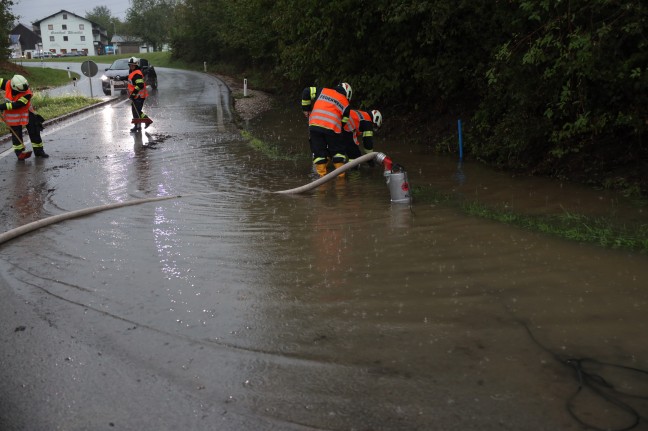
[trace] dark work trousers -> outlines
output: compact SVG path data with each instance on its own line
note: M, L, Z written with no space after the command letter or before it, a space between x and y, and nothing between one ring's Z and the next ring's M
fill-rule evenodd
M131 107L133 119L137 119L142 118L141 116L144 103L145 99L140 97L133 99L131 99L132 102Z
M29 123L25 126L22 125L18 126L11 126L11 129L16 133L12 133L12 144L14 150L24 150L23 128L26 127L27 129L28 135L32 144L42 144L42 139L40 133L42 128L40 123L37 119L34 113L29 112Z
M313 156L313 164L327 163L330 159L334 162L344 162L345 158L344 146L341 138L341 134L329 133L322 132L318 130L310 129L310 145Z

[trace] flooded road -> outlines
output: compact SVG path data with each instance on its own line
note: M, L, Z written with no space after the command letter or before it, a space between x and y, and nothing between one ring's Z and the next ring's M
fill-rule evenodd
M467 216L443 205L392 205L381 169L364 168L299 196L272 193L312 182L305 123L298 111L278 109L245 125L254 135L299 157L292 161L271 160L240 138L229 108L229 95L223 83L200 74L165 70L144 109L156 122L141 136L129 134L129 107L118 103L45 130L45 148L53 157L17 163L13 154L0 158L2 231L53 215L88 207L149 197L177 195L181 198L110 210L52 225L0 245L0 428L4 430L41 429L80 430L147 429L170 430L580 430L579 420L602 429L619 429L642 417L634 429L647 429L648 401L611 393L632 408L621 409L585 388L575 396L580 383L568 358L591 358L611 365L583 363L585 373L600 374L620 392L648 396L648 376L639 370L648 370L648 257L570 242ZM405 166L412 185L426 185L512 205L533 213L570 209L625 212L632 219L646 219L641 209L577 187L509 177L465 163L462 182L456 181L457 162L427 154L425 148L407 148L377 139L377 148Z

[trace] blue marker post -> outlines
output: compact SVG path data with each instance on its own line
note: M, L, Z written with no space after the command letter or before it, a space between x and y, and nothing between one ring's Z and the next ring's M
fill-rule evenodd
M459 119L458 122L458 129L459 149L459 160L462 161L463 159L463 145L462 130L462 126L461 119Z

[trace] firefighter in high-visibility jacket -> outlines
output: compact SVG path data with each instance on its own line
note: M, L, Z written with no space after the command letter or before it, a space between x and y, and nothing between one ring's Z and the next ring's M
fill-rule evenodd
M132 57L128 59L129 73L127 84L128 95L131 102L131 108L134 126L130 131L134 133L141 131L141 124L144 123L146 129L153 121L142 111L145 100L148 96L147 86L139 64L139 59L135 57Z
M2 119L11 130L13 149L16 155L19 160L24 160L30 157L32 153L31 151L24 151L25 147L23 139L23 127L26 126L35 156L45 158L50 156L45 153L42 139L40 133L44 119L35 112L31 104L31 100L33 95L26 78L21 75L15 75L11 78L0 78L0 91L4 90L4 102L0 104L0 111L2 115Z
M372 152L374 145L373 141L374 133L379 129L382 124L382 114L377 110L373 110L369 112L358 110L351 110L349 116L349 121L345 124L343 132L343 139L345 147L345 153L349 161L353 160L359 157L364 153L366 154ZM361 143L363 148L361 149Z
M341 83L335 89L312 87L306 87L302 93L302 109L309 122L309 139L315 171L320 177L326 175L328 163L331 159L336 169L346 162L342 132L344 125L347 121L350 109L349 105L352 95L351 86L347 83Z

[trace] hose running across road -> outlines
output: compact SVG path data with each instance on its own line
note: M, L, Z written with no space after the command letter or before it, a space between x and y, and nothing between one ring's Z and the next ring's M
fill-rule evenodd
M72 211L52 216L23 225L0 234L0 245L25 234L56 223L104 211L114 209L135 205L166 200L199 195L213 194L213 192L193 194L162 196L139 199L91 207ZM361 163L374 159L381 161L387 158L384 154L375 152L364 155L340 167L321 178L308 184L297 188L275 192L281 194L296 194L305 192L313 189L331 180L347 170L351 169Z

